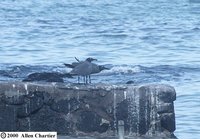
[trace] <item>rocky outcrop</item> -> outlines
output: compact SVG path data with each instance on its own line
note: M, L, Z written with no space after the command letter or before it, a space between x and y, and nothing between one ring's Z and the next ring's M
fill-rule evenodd
M73 136L75 135L80 136L103 136L108 137L117 135L121 132L126 136L145 136L150 137L154 136L165 137L174 137L173 133L175 130L175 118L173 101L176 99L176 94L173 87L166 85L154 85L156 84L138 86L128 85L107 85L103 84L87 85L77 85L57 83L45 84L21 82L2 82L0 85L0 131L57 131L59 134Z
M51 72L41 72L39 73L35 72L37 73L32 73L28 75L25 79L22 80L25 82L34 82L38 81L49 82L59 82L63 83L64 82L63 78L72 78L72 76L68 73Z

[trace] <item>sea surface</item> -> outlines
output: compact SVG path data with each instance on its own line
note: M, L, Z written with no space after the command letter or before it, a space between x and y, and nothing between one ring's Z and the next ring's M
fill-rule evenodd
M132 80L135 84L158 83L165 83L174 86L177 92L177 100L175 101L176 123L176 128L175 135L180 139L200 139L200 0L100 0L22 0L0 0L0 80L22 80L30 73L47 71L48 72L68 72L71 70L64 67L63 63L70 63L75 61L74 56L83 61L88 57L98 58L97 63L111 68L96 75L92 76L92 83L102 83L122 84ZM76 82L76 79L65 79L66 82Z

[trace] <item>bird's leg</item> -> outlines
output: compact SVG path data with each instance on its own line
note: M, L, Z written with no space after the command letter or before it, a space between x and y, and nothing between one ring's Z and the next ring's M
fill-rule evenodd
M86 84L86 78L87 77L83 76L84 84Z
M88 84L88 76L86 74L86 84Z
M80 82L80 76L78 76L78 85Z
M89 74L89 83L91 83L91 76Z
M81 82L82 80L83 82L83 79L81 75L80 78L80 84Z
M87 84L87 76L85 76L85 80L86 80L85 84Z

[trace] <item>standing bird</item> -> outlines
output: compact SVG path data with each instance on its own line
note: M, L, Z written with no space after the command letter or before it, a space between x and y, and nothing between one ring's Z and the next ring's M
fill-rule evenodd
M91 79L90 75L93 74L101 72L102 70L109 69L103 66L99 65L86 61L74 67L72 71L69 73L72 75L76 75L85 77L84 78L84 83L86 83L87 85L88 81L89 79L89 83L91 83Z
M97 61L97 59L91 58L90 57L88 58L84 61L79 61L76 57L74 58L78 61L76 62L72 62L74 63L68 64L64 63L64 64L66 67L74 69L76 67L80 65L81 65L79 68L79 69L83 69L81 68L80 67L82 67L84 65L84 67L88 67L84 64L89 63L88 64L92 62L93 61ZM78 75L78 83L79 83L80 77L79 76L83 76L84 78L84 82L86 82L87 78L88 77L80 74L81 73L77 74L75 73L69 73L72 75ZM75 72L74 70L73 72Z
M72 75L84 76L83 77L84 79L84 83L88 84L86 83L88 83L87 77L92 73L92 63L86 60L86 61L83 62L74 67L70 73Z

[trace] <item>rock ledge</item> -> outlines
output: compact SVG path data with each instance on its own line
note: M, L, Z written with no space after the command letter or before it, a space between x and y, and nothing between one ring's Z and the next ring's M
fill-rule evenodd
M60 84L52 83L48 84L44 83L9 82L8 82L1 82L0 85L0 131L57 131L59 135L78 136L88 136L103 137L116 136L120 131L126 136L140 136L151 137L155 136L164 137L174 137L175 125L174 101L176 100L176 93L174 88L168 85L158 84L153 84L137 86L129 85L107 85L103 84L85 85L78 85L59 83Z

